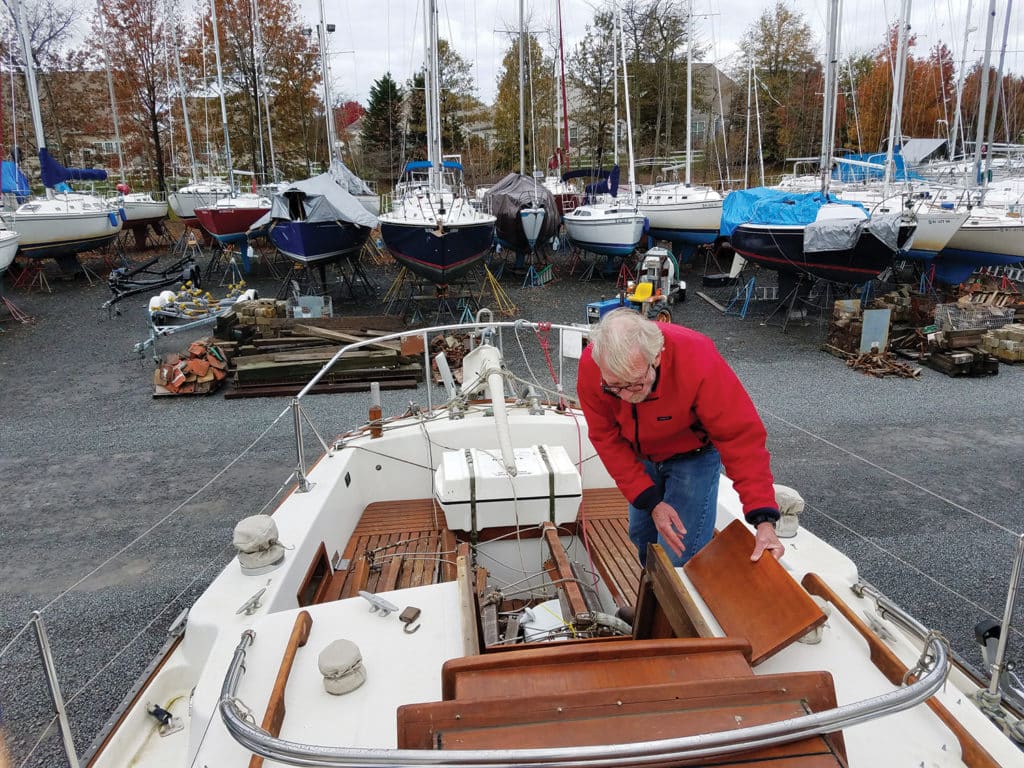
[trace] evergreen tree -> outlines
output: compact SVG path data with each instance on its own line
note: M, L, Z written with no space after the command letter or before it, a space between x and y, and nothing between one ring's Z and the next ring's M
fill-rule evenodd
M361 140L361 153L368 175L383 186L390 186L394 184L401 172L403 115L403 92L389 71L388 72L371 86L367 110L364 116Z

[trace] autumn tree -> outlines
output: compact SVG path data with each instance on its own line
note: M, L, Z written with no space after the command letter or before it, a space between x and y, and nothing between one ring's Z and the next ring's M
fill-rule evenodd
M577 96L576 105L572 117L580 128L576 149L586 162L596 166L604 163L611 150L615 122L614 97L613 93L615 69L614 65L615 45L611 13L600 11L595 14L593 24L587 25L584 40L571 52L567 74L568 85Z
M361 153L368 177L375 179L380 185L391 186L396 182L401 172L403 116L403 106L404 94L389 72L372 84L361 135Z
M783 0L778 0L775 5L764 11L744 33L739 46L740 56L736 79L744 81L748 68L753 66L756 73L761 115L763 157L767 162L777 164L791 156L816 155L820 148L822 81L822 69L814 54L814 37L803 17Z
M51 153L66 165L73 165L82 160L79 143L76 138L84 135L90 126L93 100L103 93L104 82L95 77L84 78L79 75L86 67L89 58L87 53L73 50L70 46L75 26L83 12L82 7L45 2L30 5L23 2L21 8L29 33L31 56L37 67L37 86L46 144ZM13 79L17 93L13 109L5 110L3 116L3 136L13 136L13 120L19 124L22 146L17 148L23 161L36 154L25 76L19 76ZM24 58L19 30L11 5L5 1L13 34L4 37L0 44L3 60L12 62L23 72Z
M443 153L464 151L467 145L465 126L467 117L480 110L481 104L474 94L475 87L470 64L443 39L438 41L438 81L440 94L441 144ZM407 84L408 97L407 102L408 131L407 140L407 159L427 159L425 92L425 72L420 70Z
M554 87L553 63L545 57L541 45L533 34L525 36L523 90L523 131L526 168L520 169L520 64L519 41L515 40L506 52L500 72L493 117L495 136L495 163L498 168L528 172L546 163L546 148L553 146L552 122L554 115L554 106L551 96Z
M307 35L295 5L287 0L264 0L258 7L259 29L254 25L252 0L216 0L220 52L233 165L253 170L259 177L268 178L273 164L269 155L270 130L276 146L294 147L294 139L299 136L310 155L315 155L316 137L326 135L320 126L323 113L311 114L312 97L319 82L319 51L313 35ZM215 57L206 50L213 45L212 17L201 12L198 24L185 48L184 61L194 82L207 78L202 100L197 106L219 112L219 96L210 82L215 76ZM289 174L294 171L300 159L285 148L283 168ZM266 111L272 116L273 126L266 125ZM263 100L269 102L269 111L264 107ZM326 161L326 151L319 156Z
M167 30L162 0L104 0L93 23L94 39L99 40L107 58L113 83L123 156L128 163L135 156L143 157L149 187L166 191L164 153L168 118L167 99L168 87L164 55ZM118 169L126 175L130 169Z

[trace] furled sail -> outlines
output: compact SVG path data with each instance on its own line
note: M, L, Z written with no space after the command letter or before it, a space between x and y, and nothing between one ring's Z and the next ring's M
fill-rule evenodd
M67 168L63 166L51 156L46 148L39 148L40 173L44 186L52 189L62 182L74 180L85 181L102 181L107 179L107 171L99 169L89 169Z

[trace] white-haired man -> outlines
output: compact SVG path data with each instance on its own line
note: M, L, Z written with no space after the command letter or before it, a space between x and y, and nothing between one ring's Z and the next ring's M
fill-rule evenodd
M766 550L779 559L785 551L773 528L779 517L766 442L766 430L746 390L708 337L680 326L653 322L627 307L608 313L590 333L590 342L580 359L577 388L592 444L629 503L629 534L644 564L648 543L660 543L675 566L682 565L710 540L714 531L719 474L723 464L742 502L746 521L756 529L752 560L758 560Z

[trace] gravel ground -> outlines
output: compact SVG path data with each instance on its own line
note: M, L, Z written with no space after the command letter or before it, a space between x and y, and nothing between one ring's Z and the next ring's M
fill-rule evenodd
M7 295L36 319L27 325L5 320L0 338L0 595L0 701L14 766L52 766L65 764L29 623L33 610L43 613L78 751L81 755L165 639L167 626L203 589L230 557L231 530L238 518L264 510L295 466L288 415L255 442L288 405L287 398L226 400L221 396L154 399L151 395L152 362L132 349L145 336L144 295L123 301L121 317L98 309L109 296L105 284L55 280L52 294L11 292ZM808 503L801 523L851 556L865 577L928 625L941 630L971 663L979 660L971 629L980 618L1001 616L1016 536L1021 527L1020 474L1024 458L1023 367L1002 366L997 377L957 379L926 369L919 380L877 379L849 370L839 360L817 350L825 329L818 323L781 328L760 322L768 308L754 305L746 319L723 315L696 296L700 269L690 274L690 299L675 308L675 319L712 337L746 384L767 425L776 480L799 490ZM614 281L562 278L539 288L523 288L520 279L506 277L503 284L524 319L583 323L586 303L615 293ZM366 395L309 397L307 411L328 436L365 420ZM335 313L376 314L385 310L378 298L335 299ZM423 388L384 393L385 414L426 399ZM383 288L394 278L394 267L370 270ZM273 279L252 280L265 297L277 292ZM161 340L160 352L184 348L187 338ZM1014 630L1010 651L1020 647L1021 631Z

